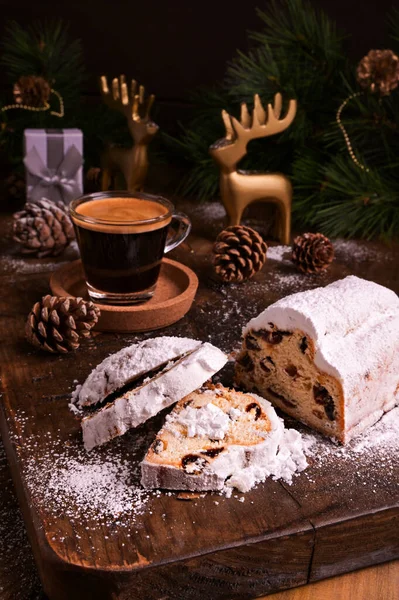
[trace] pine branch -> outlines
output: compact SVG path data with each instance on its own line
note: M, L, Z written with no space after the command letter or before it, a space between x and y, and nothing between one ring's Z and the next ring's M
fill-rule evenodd
M183 154L191 169L186 180L184 192L210 198L216 191L218 173L208 154L209 145L221 135L220 105L237 117L240 102L245 101L252 107L254 93L259 93L264 103L270 102L278 90L286 101L291 97L298 99L298 110L294 123L281 135L252 142L240 168L282 171L292 177L294 188L293 218L297 226L319 230L333 237L378 237L389 239L399 235L399 88L389 96L381 98L365 91L348 103L340 118L348 134L355 154L369 170L361 170L351 158L336 118L338 108L345 98L359 90L356 80L356 70L346 59L342 36L328 17L304 0L271 0L264 11L257 11L263 25L262 31L250 33L251 49L247 52L239 52L230 63L217 98L203 94L198 116L175 144L175 151ZM392 38L399 43L399 10L392 18Z
M334 23L323 13L314 9L308 2L300 0L288 0L283 3L273 0L268 6L267 11L257 11L265 26L262 31L250 34L250 39L256 42L257 47L246 54L240 52L230 65L227 72L226 84L230 89L230 93L236 100L240 98L247 101L256 93L269 102L275 92L280 91L285 98L292 97L298 99L298 109L296 118L292 126L282 135L297 144L308 143L309 138L327 126L341 96L343 74L347 67L341 35L337 33Z
M342 62L342 43L346 36L338 32L334 22L321 10L315 9L313 5L305 0L301 1L295 0L273 0L268 3L267 10L257 9L257 13L265 27L261 32L252 32L249 37L260 44L264 44L274 48L282 48L289 52L293 50L305 56L318 68L322 67L324 71L331 72L334 62Z
M78 102L80 95L80 87L84 79L83 55L80 40L71 40L68 33L68 26L61 20L50 20L42 22L38 21L26 29L14 21L7 24L3 41L3 54L1 62L6 71L8 80L12 85L21 75L41 75L62 95L66 104Z
M328 155L322 155L318 152L308 149L296 156L293 166L293 170L292 179L294 188L293 217L294 223L299 227L305 227L314 222L317 213L317 209L316 205L325 185L323 167L323 163L329 159Z
M357 97L352 99L345 108L341 116L341 120L345 128L356 156L365 166L372 167L384 166L388 163L396 162L399 151L399 90L395 90L390 96L380 97L374 94L364 91ZM332 152L338 149L344 151L346 147L343 135L335 121L325 136L326 145Z
M367 172L360 169L343 154L333 158L329 164L321 169L324 180L317 194L315 190L302 200L302 205L307 211L307 223L326 234L335 237L363 237L369 239L373 237L388 239L399 235L399 180L395 172L374 170ZM313 167L310 161L306 167L309 175ZM301 177L303 184L306 180L302 171ZM318 169L314 164L313 169ZM303 185L302 191L307 186Z
M1 64L4 68L10 85L8 98L2 99L1 106L13 103L12 86L21 76L32 75L41 76L47 80L51 87L62 95L66 115L61 119L53 115L50 110L39 112L14 109L1 113L2 129L0 135L0 145L5 154L12 158L13 162L22 163L23 133L27 127L40 128L81 127L83 121L80 103L80 89L84 76L83 57L80 41L70 39L67 26L61 20L53 21L36 22L28 29L15 22L9 22L6 26L2 45L3 49ZM49 101L52 109L59 109L59 100L51 93Z
M201 200L208 200L214 197L218 192L219 173L209 153L209 147L213 141L222 137L223 132L223 128L220 122L214 122L214 131L207 128L205 134L198 125L197 129L190 129L184 130L182 136L177 139L170 136L164 133L163 137L168 153L168 161L173 157L184 157L184 161L187 168L187 176L183 178L178 188L177 192L181 194L190 196L194 195Z
M394 7L387 17L387 23L389 31L389 36L391 40L392 45L392 49L398 53L399 51L399 9Z
M249 34L254 47L247 52L239 52L229 64L223 84L216 94L208 92L198 98L203 107L181 137L181 150L185 163L192 166L187 178L188 187L183 188L203 198L216 188L214 167L208 155L208 148L222 133L217 137L215 119L221 124L220 108L226 108L230 114L239 115L239 105L243 100L252 106L254 94L259 93L264 104L270 102L277 91L282 92L285 102L290 98L298 98L298 110L294 123L278 137L255 141L249 145L247 154L240 167L249 169L278 170L290 174L294 153L304 146L319 147L325 131L329 126L341 96L342 84L342 72L347 66L342 44L342 37L336 31L334 24L323 14L310 8L306 0L288 0L282 4L273 0L265 12L257 11L264 26L262 31Z

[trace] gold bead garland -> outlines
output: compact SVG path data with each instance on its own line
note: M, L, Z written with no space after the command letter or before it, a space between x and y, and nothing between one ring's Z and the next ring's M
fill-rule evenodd
M345 107L349 101L355 98L360 96L363 92L357 92L352 94L344 100L338 109L336 116L336 121L342 133L350 156L353 162L361 169L366 172L369 172L369 168L365 167L358 159L355 154L348 134L342 122L341 117L342 112Z
M27 105L17 104L10 104L5 106L0 109L0 112L5 112L11 109L21 109L36 112L44 112L50 109L50 104L46 101L42 107L36 107ZM64 108L64 104L63 99L60 93L53 89L51 89L50 92L56 95L59 101L59 111L50 111L50 114L57 117L61 118L65 115Z
M64 104L63 99L60 93L53 89L51 89L50 92L56 95L59 101L59 111L51 111L50 114L58 117L61 118L64 116Z
M1 112L5 112L11 109L20 109L32 111L37 112L49 110L50 106L47 102L45 105L41 107L36 107L27 105L19 104L10 104L5 106L1 108Z
M399 57L391 50L388 49L384 50L370 50L368 54L362 58L357 67L357 81L360 86L372 93L378 93L380 97L389 95L399 84ZM349 101L363 94L363 92L355 92L343 101L338 110L336 116L336 121L342 133L350 156L353 162L366 173L371 170L364 166L358 159L355 154L348 134L342 122L341 117L342 112Z

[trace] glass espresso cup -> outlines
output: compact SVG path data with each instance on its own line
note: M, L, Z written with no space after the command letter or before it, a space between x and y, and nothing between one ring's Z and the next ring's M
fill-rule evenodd
M182 213L176 213L171 202L162 197L136 192L115 191L90 194L74 200L70 204L70 213L75 230L90 298L95 302L117 305L130 305L147 301L153 296L160 270L163 255L181 243L190 232L191 224L187 216Z

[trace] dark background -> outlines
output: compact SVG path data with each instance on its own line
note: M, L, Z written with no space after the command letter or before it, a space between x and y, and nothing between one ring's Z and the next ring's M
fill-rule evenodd
M162 99L174 100L186 99L188 92L199 85L216 83L223 75L226 63L234 54L237 48L247 49L246 30L259 28L262 24L256 14L256 7L267 7L267 0L249 0L240 3L229 0L125 0L70 0L61 2L56 0L0 0L0 36L5 22L10 18L29 25L34 18L60 17L70 22L71 33L82 40L87 68L92 77L88 83L87 92L96 93L96 81L95 76L104 72L111 75L123 72L134 74L138 80L142 81ZM351 34L347 49L353 58L361 58L371 47L382 47L386 45L385 18L388 11L396 2L389 0L313 0L313 4L322 8L337 22L339 28Z
M5 22L10 18L29 25L34 18L60 17L70 22L70 34L81 39L89 78L85 86L85 94L94 98L98 95L97 76L103 72L112 76L123 73L134 77L150 91L156 93L161 127L163 119L184 117L190 92L199 86L216 84L223 76L227 62L238 48L245 50L248 46L246 30L261 28L261 23L254 9L267 7L267 0L249 0L240 3L229 0L144 0L139 1L125 0L71 0L60 2L56 0L0 0L0 37ZM386 15L396 0L313 0L314 4L322 8L337 21L338 27L351 36L348 42L348 54L358 60L373 47L386 47ZM4 88L4 77L1 81Z

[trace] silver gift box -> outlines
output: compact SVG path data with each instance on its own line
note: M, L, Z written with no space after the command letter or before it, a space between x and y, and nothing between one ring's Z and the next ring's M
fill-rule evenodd
M27 201L33 201L44 197L55 201L60 200L67 204L73 199L83 194L83 135L80 129L26 129L24 133L24 160L26 175Z

